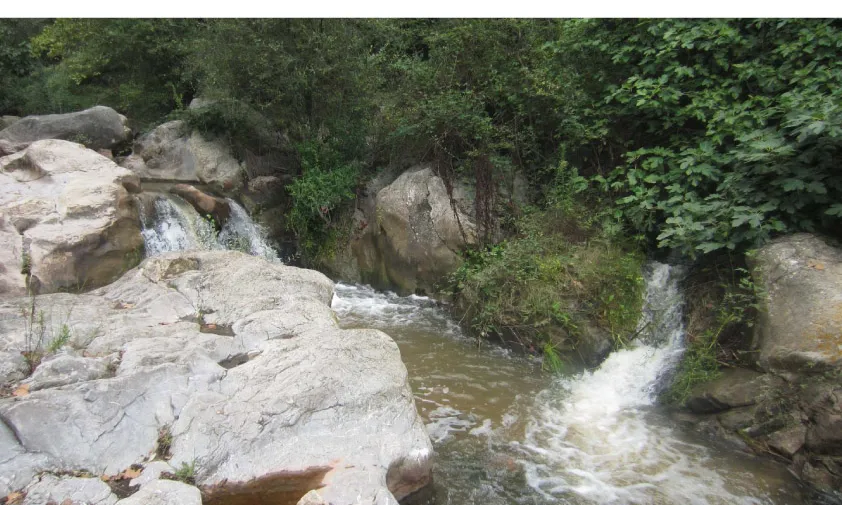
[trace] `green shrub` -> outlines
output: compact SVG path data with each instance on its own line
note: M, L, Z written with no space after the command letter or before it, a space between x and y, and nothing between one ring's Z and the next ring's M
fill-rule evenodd
M624 247L604 236L595 223L587 223L582 216L588 213L579 206L575 212L566 213L557 209L530 212L518 221L518 233L514 238L484 250L467 252L462 266L450 278L450 288L455 298L459 318L465 318L478 336L500 335L520 342L528 348L553 351L546 359L550 368L554 368L555 351L570 351L576 348L581 330L586 324L596 324L610 331L617 345L621 345L635 329L642 304L642 256L634 247Z
M327 143L316 141L311 141L298 144L302 168L302 175L287 187L292 200L292 207L287 215L287 225L298 237L300 248L308 261L314 261L321 256L332 254L347 228L341 218L341 209L355 198L355 189L358 183L360 168L357 163L342 161L337 151Z
M740 365L741 353L746 341L746 333L753 326L755 316L760 307L759 301L766 295L752 282L749 272L745 268L729 265L719 265L715 263L701 268L691 279L686 291L689 308L686 332L686 349L668 389L662 394L662 401L680 405L684 404L695 387L720 377L720 365Z

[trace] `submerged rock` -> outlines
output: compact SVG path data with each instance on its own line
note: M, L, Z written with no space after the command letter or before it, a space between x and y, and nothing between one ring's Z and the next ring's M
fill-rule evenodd
M313 488L330 504L392 503L430 483L432 444L418 415L396 343L379 330L339 330L331 308L332 282L317 272L279 265L233 251L171 253L147 260L113 284L82 295L56 294L36 297L36 305L62 316L72 333L69 344L92 358L120 352L123 356L112 377L81 381L0 400L0 454L12 456L0 458L0 495L24 487L37 472L87 470L97 475L112 475L155 457L163 433L168 433L172 468L192 467L206 504L256 504L294 503ZM1 351L13 353L25 348L26 323L20 316L21 299L0 303ZM177 503L173 501L139 501L133 495L126 503Z
M105 106L98 106L74 113L34 116L28 116L13 122L0 132L0 150L8 154L22 150L34 142L47 139L57 139L66 140L82 144L91 149L110 149L131 139L131 134L126 117Z
M59 290L97 287L112 281L139 261L143 245L137 207L130 193L140 191L140 184L137 176L95 152L80 145L62 140L42 140L33 143L24 150L0 159L0 245L0 293L22 294L26 291L26 274L31 274L31 287L37 292L45 293Z

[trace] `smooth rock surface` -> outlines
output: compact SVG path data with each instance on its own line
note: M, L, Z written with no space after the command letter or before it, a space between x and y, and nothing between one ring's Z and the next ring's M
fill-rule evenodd
M760 312L755 334L755 344L759 350L759 364L766 369L810 373L819 372L842 365L842 250L832 246L818 236L802 233L782 237L759 249L755 257L751 258L755 283L767 295L761 298L765 308Z
M0 255L0 294L21 294L26 292L24 271L30 271L32 290L43 293L60 290L96 287L111 282L139 261L143 245L137 207L130 193L140 191L140 184L137 176L95 152L80 145L62 140L40 140L23 150L0 159L0 244L6 245Z
M143 486L160 478L162 473L166 472L174 474L177 471L165 461L156 460L145 465L140 475L130 481L130 486Z
M164 123L134 142L134 153L122 162L122 166L131 169L142 178L186 182L199 182L211 185L222 192L231 193L236 192L242 187L243 169L230 153L230 149L220 141L206 139L196 131L191 133L183 121L178 120Z
M34 142L47 139L62 139L82 144L91 149L109 149L127 141L132 137L126 117L106 106L97 106L92 108L72 113L35 116L28 116L14 122L0 132L0 143L4 144L5 155L22 150Z
M93 358L119 352L123 356L114 376L34 391L28 395L0 400L0 416L16 436L0 438L0 453L13 455L0 465L0 476L8 472L23 476L0 483L0 495L19 488L22 479L44 469L56 471L86 470L98 475L114 475L154 455L160 428L171 427L173 467L195 463L197 484L206 490L206 503L249 504L294 503L313 488L332 504L391 503L430 482L432 443L417 412L397 345L380 330L339 330L330 305L334 286L319 272L283 266L233 251L174 253L149 259L114 283L83 295L58 294L37 296L36 303L64 316L74 336L69 344ZM0 333L5 352L18 352L24 344L25 322L18 316L27 299L0 301Z

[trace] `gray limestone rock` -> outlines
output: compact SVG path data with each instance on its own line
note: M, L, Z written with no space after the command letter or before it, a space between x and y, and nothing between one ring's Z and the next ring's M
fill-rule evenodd
M22 505L44 505L51 503L66 505L114 505L118 501L108 485L98 478L57 477L46 473L26 489L26 497Z
M202 499L200 491L195 487L181 482L169 480L154 480L141 487L139 491L129 497L116 502L119 505L202 505Z
M154 456L162 429L172 433L172 466L195 465L197 484L205 488L211 504L258 493L271 499L295 501L314 488L330 503L390 503L430 483L432 449L430 440L416 409L397 345L380 330L340 330L330 307L334 285L319 272L289 267L233 251L173 253L149 259L112 284L81 295L56 294L36 296L36 304L62 314L85 358L94 360L117 353L123 354L114 375L33 391L28 395L0 400L0 415L10 436L0 438L0 455L1 476L15 474L13 479L0 480L0 495L17 489L39 471L87 470L97 475L113 475ZM0 351L14 353L24 345L20 307L27 299L0 302Z
M69 355L64 354L41 362L34 372L29 382L31 391L67 385L79 382L90 381L106 377L108 373L108 360L100 358L88 358Z
M137 207L130 193L141 189L137 176L95 152L80 145L62 140L40 140L23 150L0 159L0 244L7 244L0 254L0 294L24 294L26 290L24 271L31 274L30 286L34 292L46 293L64 289L92 288L112 281L139 261L143 245Z
M228 146L218 140L205 139L199 132L191 132L182 120L164 123L134 142L134 154L123 161L123 166L132 170L141 178L185 182L199 182L210 185L220 191L227 193L237 192L243 185L243 168L232 155Z
M7 146L3 150L8 154L22 150L34 142L49 139L60 139L78 143L92 149L109 149L127 141L132 137L126 118L107 106L97 106L92 108L72 113L35 116L29 116L12 122L0 132L0 142L5 142Z

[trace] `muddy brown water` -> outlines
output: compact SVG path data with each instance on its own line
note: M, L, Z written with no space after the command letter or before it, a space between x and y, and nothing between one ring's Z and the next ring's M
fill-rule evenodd
M655 264L647 272L649 317L660 318L652 331L660 333L632 348L614 353L595 371L571 370L559 378L541 370L540 361L491 346L477 347L433 301L418 296L401 297L362 286L337 284L333 307L345 328L373 327L383 330L397 342L409 373L417 408L427 427L436 451L433 493L424 500L430 505L565 504L650 504L654 505L751 504L795 505L808 503L799 484L782 465L713 445L678 427L653 400L662 376L680 356L683 337L677 281L668 266Z

